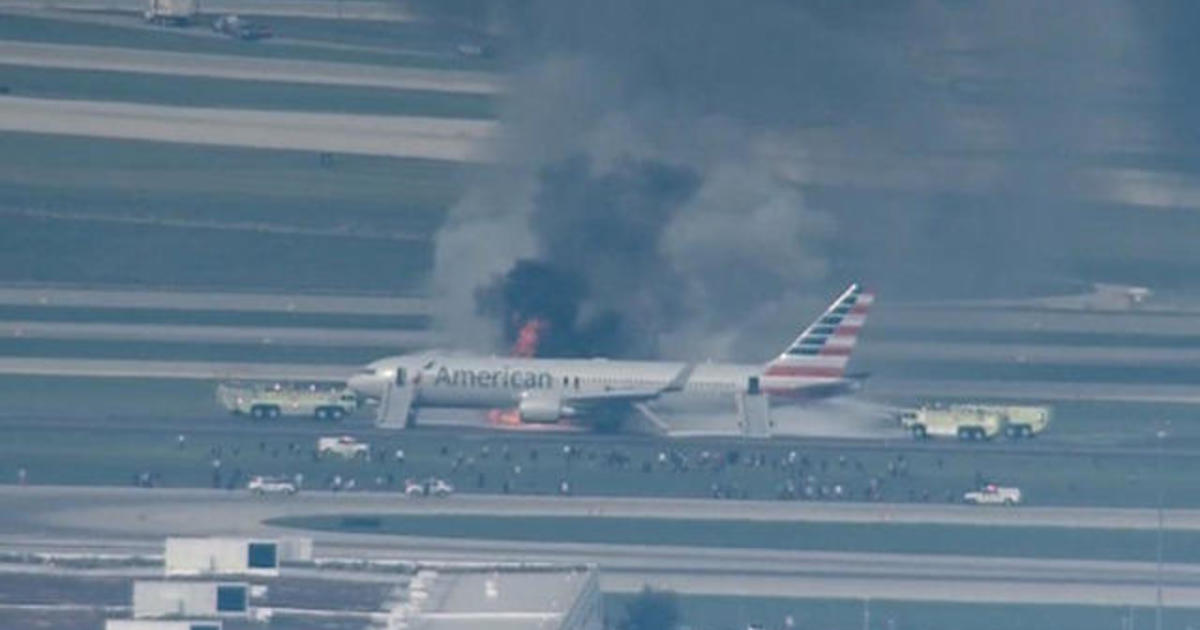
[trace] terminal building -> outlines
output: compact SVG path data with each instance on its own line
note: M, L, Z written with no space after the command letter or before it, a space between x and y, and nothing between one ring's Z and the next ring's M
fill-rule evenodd
M193 582L177 581L139 581L133 583L132 612L133 618L172 618L234 616L247 617L249 612L249 586L245 583Z
M105 630L223 630L223 625L221 621L203 620L139 620L109 619L105 625Z
M346 557L314 558L311 539L215 538L171 538L166 541L162 577L132 580L129 618L108 619L106 630L241 630L252 627L309 628L315 624L340 623L385 630L603 630L604 610L596 569L593 565L415 563L411 561ZM370 599L348 594L346 583L356 584Z
M166 540L164 555L164 573L168 576L241 575L274 576L278 574L281 562L303 562L312 560L312 539L286 539L276 540L211 537L171 537Z

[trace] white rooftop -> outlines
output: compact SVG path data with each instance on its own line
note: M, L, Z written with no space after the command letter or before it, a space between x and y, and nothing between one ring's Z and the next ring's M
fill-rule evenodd
M412 630L471 630L484 628L503 630L537 630L598 628L601 614L595 570L583 568L539 571L424 572L415 579L409 589L409 614L406 626Z

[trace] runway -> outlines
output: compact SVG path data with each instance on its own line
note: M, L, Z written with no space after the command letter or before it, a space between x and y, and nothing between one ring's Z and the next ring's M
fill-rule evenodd
M496 133L493 122L431 118L290 112L164 106L113 102L42 99L6 96L0 99L0 130L180 143L326 152L470 162L486 161L488 144Z
M1150 604L1156 575L1154 563L1062 559L994 558L931 555L597 544L528 543L485 540L461 540L313 532L318 556L463 562L478 561L596 563L601 567L603 589L612 592L634 591L647 583L686 594L881 599L1046 604ZM1033 523L1069 526L1084 522L1100 526L1145 528L1152 519L1147 511L1102 509L974 510L952 506L863 506L676 500L591 499L502 496L454 497L445 501L407 501L394 496L303 494L280 501L218 491L12 487L0 487L0 498L9 509L0 518L0 548L65 552L153 553L167 534L270 536L310 534L262 526L260 519L292 513L349 512L513 514L614 516L619 514L649 517L850 521L881 518L888 513L916 522L939 523L971 522L1022 525ZM1200 600L1200 566L1170 563L1163 572L1165 604L1195 607ZM1200 528L1200 512L1171 510L1167 520L1172 529ZM1009 522L999 514L1029 514Z
M205 0L203 7L206 13L243 13L247 14L385 21L411 21L413 17L398 4L386 2L376 2L369 0L339 0L335 2L324 0L268 0L264 1L230 0ZM139 14L145 9L144 3L137 0L0 0L0 9L106 11L116 11Z
M856 356L870 359L959 361L1026 364L1120 366L1172 365L1193 367L1200 364L1200 348L1192 347L1085 346L1019 343L948 342L930 341L919 342L877 340L856 350Z
M1140 384L1084 382L1009 381L930 379L908 379L898 376L868 380L864 390L870 396L884 399L891 397L940 399L945 398L964 398L1053 401L1078 401L1171 404L1200 404L1200 386L1145 383Z
M1081 527L1142 530L1157 528L1157 511L1142 508L1022 507L1018 509L992 509L950 504L738 501L678 498L562 497L462 494L440 501L411 501L386 493L349 493L307 492L282 500L264 500L246 494L200 489L157 488L152 490L98 487L0 486L0 498L17 512L27 513L48 529L66 531L84 522L88 531L115 535L204 534L211 525L204 515L219 512L240 534L265 531L261 522L270 518L347 513L497 516L649 518L797 522L979 526L998 527ZM1200 509L1165 509L1164 528L1175 531L1200 531ZM0 517L0 532L10 522Z
M287 59L145 50L100 46L88 46L10 41L0 41L0 60L7 65L158 74L167 75L341 86L350 86L481 94L495 94L502 90L499 77L485 73L449 70L428 70L418 68Z
M846 139L848 129L838 129L838 138L830 138L828 128L797 133L796 143L814 148L809 155L800 155L783 147L763 151L775 164L779 176L796 183L815 184L859 190L889 191L902 194L938 191L974 195L985 194L1000 182L1005 172L1002 162L985 151L978 156L908 155L885 151L867 154L853 153L851 157L835 148ZM1064 190L1074 191L1073 196L1084 202L1117 204L1154 209L1200 209L1200 182L1193 175L1154 167L1136 168L1085 166L1073 163L1055 165L1065 167L1061 184ZM1145 150L1135 138L1114 138L1112 143L1098 141L1096 149L1101 153L1119 145L1130 150ZM968 110L943 112L947 118L965 118L965 124L976 124L979 112ZM1098 126L1111 122L1101 115L1092 117ZM1004 151L1003 145L993 145L993 149Z
M1181 335L1200 335L1200 318L1186 312L1122 311L1108 312L1062 309L1034 309L970 308L943 306L935 304L883 304L874 316L888 328L925 329L940 329L948 332L967 331L978 332L1018 330L1034 333L1078 333L1156 336Z
M906 354L919 347L951 359L966 355L990 358L1016 358L1023 354L1042 356L1073 350L1076 359L1103 362L1118 360L1128 352L1138 352L1137 360L1188 362L1200 355L1195 348L1088 347L1021 344L987 344L889 341L883 333L898 330L938 328L950 331L1014 331L1113 334L1171 335L1200 335L1200 320L1191 312L1130 311L1105 313L1059 309L984 309L974 303L944 305L936 303L884 304L872 318L869 331L884 339L870 341L884 349L879 352L888 356ZM434 301L425 297L412 297L234 292L175 291L159 289L117 288L81 288L36 285L32 286L0 286L0 304L46 306L152 308L177 308L181 310L239 310L371 314L426 314L434 311ZM861 351L874 351L865 344Z
M311 365L274 363L137 360L74 358L65 359L30 357L0 357L0 374L36 376L111 378L177 379L192 380L282 380L305 381L344 381L358 366Z
M410 297L268 293L177 291L159 290L77 288L46 286L29 287L11 286L0 286L0 304L7 305L80 308L85 307L109 308L238 311L374 315L428 315L433 311L430 301L424 298Z
M379 348L382 353L388 349L423 348L438 345L439 335L433 331L412 330L355 329L267 326L175 325L171 324L21 321L0 321L0 336L18 338L73 339L204 343L273 344Z

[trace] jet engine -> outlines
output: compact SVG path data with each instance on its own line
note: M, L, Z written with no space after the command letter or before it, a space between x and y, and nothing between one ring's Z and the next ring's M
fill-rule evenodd
M563 404L560 398L556 396L537 396L523 395L517 407L521 422L529 423L554 423L562 418L574 415L574 409Z

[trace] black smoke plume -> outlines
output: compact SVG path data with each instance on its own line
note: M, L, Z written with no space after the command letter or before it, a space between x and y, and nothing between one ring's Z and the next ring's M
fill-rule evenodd
M621 356L632 341L619 315L610 310L581 317L581 307L587 293L586 284L580 276L540 261L523 259L518 261L508 272L496 277L493 282L477 289L475 297L478 314L502 323L503 342L510 347L516 342L523 327L535 319L542 323L536 349L538 356L563 357L585 357L615 354Z
M668 262L659 253L665 229L673 215L694 195L700 179L692 170L652 161L623 160L604 173L595 173L587 156L575 156L544 167L529 224L538 241L538 260L522 259L476 292L477 313L500 320L505 344L513 342L524 323L539 318L549 324L538 349L542 356L646 356L655 354L655 340L664 323L680 319L679 280ZM622 312L601 305L624 304Z
M471 5L482 28L505 37L511 65L495 158L451 213L438 239L435 282L448 298L446 322L459 340L490 325L508 328L507 311L486 311L492 322L455 318L474 311L473 294L525 258L579 279L573 332L606 316L625 332L603 354L762 359L845 282L859 279L889 296L941 297L996 296L1036 290L1050 279L1079 277L1100 270L1115 280L1141 283L1120 273L1181 262L1200 269L1194 214L1147 214L1143 208L1193 205L1189 179L1153 158L1163 143L1162 118L1194 129L1194 109L1162 84L1164 60L1192 69L1191 57L1155 47L1155 33L1173 20L1130 0L1100 0L1066 8L1034 0L999 2L899 2L748 0L609 0L598 2L502 0ZM574 353L590 343L562 343Z

